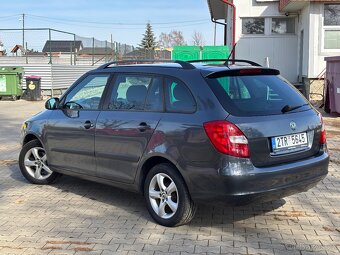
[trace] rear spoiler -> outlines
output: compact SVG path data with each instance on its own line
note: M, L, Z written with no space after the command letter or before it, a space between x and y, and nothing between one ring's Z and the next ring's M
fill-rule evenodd
M264 68L243 68L241 69L235 69L212 72L206 75L205 74L205 78L216 78L232 76L245 76L264 75L279 75L280 73L280 71L276 69Z

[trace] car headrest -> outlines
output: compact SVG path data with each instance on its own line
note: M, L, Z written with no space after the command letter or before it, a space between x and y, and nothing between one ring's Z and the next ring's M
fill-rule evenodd
M145 98L147 93L147 89L146 86L142 85L133 85L129 87L126 93L126 97L129 102L135 102L144 103Z

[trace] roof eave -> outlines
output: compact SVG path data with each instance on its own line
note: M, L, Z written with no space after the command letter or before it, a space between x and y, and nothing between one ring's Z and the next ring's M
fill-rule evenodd
M211 19L215 21L220 20L226 20L228 17L228 11L227 13L228 6L221 0L207 0L209 10L211 18Z

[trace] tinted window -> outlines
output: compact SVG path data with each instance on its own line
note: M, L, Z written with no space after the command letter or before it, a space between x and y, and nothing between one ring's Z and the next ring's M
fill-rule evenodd
M162 79L160 78L154 78L150 87L149 86L148 94L146 99L145 108L143 108L147 111L163 111L163 88Z
M265 19L263 18L242 18L242 34L264 34L265 23Z
M340 26L340 4L325 4L324 9L324 25L327 26Z
M249 92L247 88L241 80L239 80L236 82L230 82L230 77L222 77L218 79L218 80L224 90L224 92L228 94L228 96L232 99L243 99L250 98L250 96Z
M109 77L109 75L89 75L82 81L66 96L65 105L66 108L75 109L80 109L95 110L99 109L99 106L101 98Z
M279 76L265 75L255 75L253 76L238 76L214 78L208 78L207 80L214 93L224 108L233 115L238 116L254 116L261 115L282 114L282 110L287 104L291 107L304 105L294 111L309 109L309 105L305 105L307 102L301 94L297 92L295 88Z
M165 87L166 95L165 93L166 101L166 110L170 112L179 112L190 113L195 111L196 107L196 105L193 97L186 85L182 82L174 79L166 78L165 81Z
M162 108L161 89L162 88L158 87L162 85L161 78L141 75L119 74L114 83L114 84L109 104L109 109L116 110L144 110L146 104L148 110L157 110Z
M340 4L325 4L324 7L324 26L328 27L324 30L324 48L327 49L340 49Z
M272 18L272 33L277 34L295 33L295 18Z

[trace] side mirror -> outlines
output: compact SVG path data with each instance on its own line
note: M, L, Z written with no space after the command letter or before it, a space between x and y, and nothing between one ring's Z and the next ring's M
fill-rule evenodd
M60 102L59 98L51 98L47 100L45 104L45 108L48 110L54 110L59 108L59 104Z

